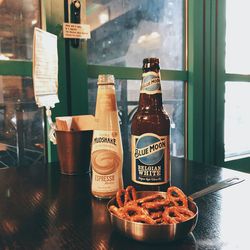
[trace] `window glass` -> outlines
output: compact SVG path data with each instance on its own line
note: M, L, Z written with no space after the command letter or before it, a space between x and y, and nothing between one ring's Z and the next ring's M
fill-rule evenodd
M225 153L225 160L230 160L233 158L243 158L250 154L250 129L250 114L249 110L250 104L250 83L246 82L226 82L225 101L225 123L224 127Z
M87 22L91 27L91 38L88 42L88 64L115 65L133 67L140 67L142 63L142 59L146 57L159 57L161 62L161 68L183 70L183 0L104 0L89 0L87 3Z
M34 163L43 162L44 154L44 130L43 109L37 107L34 97L33 86L31 78L26 78L15 76L0 76L0 167L10 167L22 165L31 165Z
M32 59L32 48L33 30L35 26L40 27L40 0L28 0L22 1L18 0L0 0L0 60L19 59Z
M169 115L171 119L171 155L180 157L184 156L184 91L184 83L180 81L162 81L163 104L165 109ZM139 99L140 81L130 80L122 80L116 79L116 94L118 106L120 120L124 151L126 152L126 156L130 151L130 130L131 120L135 111L136 111ZM95 112L96 99L97 89L97 79L89 79L88 85L89 107L89 112L94 115ZM125 156L124 162L129 161L126 163L130 164L130 158Z
M250 7L250 0L227 0L226 3L226 53L225 64L226 72L228 73L249 74L250 72L249 62L250 54L250 34L249 29L250 17L249 13Z

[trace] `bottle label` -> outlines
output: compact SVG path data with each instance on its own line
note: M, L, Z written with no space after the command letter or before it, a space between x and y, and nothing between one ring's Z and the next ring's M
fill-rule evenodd
M92 143L91 161L92 171L92 190L104 193L108 191L109 192L117 191L119 188L119 168L121 168L121 161L122 163L121 155L119 150L121 146L119 140L120 138L118 133L114 131L107 131L96 130L94 133Z
M118 141L119 139L118 132L114 131L107 131L99 130L95 130L93 135L92 146L92 152L99 150L105 149L110 150L116 152L118 151L119 142Z
M146 133L139 136L132 135L131 147L132 153L132 180L137 183L145 185L156 185L165 184L169 180L170 172L170 165L169 136L159 136L155 134L151 133Z
M149 71L151 72L143 73L142 77L142 81L141 86L140 93L153 94L161 93L161 88L160 77L159 73L153 72L155 71Z
M98 173L93 170L92 175L92 191L103 193L105 193L116 192L119 188L119 181L118 177L119 173L117 169L114 173L105 175L101 174Z

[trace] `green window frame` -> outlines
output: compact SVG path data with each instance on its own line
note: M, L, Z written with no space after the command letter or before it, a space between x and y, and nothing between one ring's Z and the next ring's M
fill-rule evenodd
M187 56L187 64L185 59L185 68L182 70L173 70L161 69L162 80L172 80L183 81L185 85L185 120L186 124L185 131L186 136L185 143L186 147L185 152L185 156L187 159L210 164L215 164L230 167L230 163L225 164L222 155L224 155L223 148L224 105L222 101L224 93L224 81L243 81L250 82L250 75L229 74L225 74L224 69L224 50L223 37L225 34L225 0L213 0L209 1L189 0L184 0L184 11L185 29L184 36L187 39L185 44L183 50ZM44 24L43 28L52 33L58 35L59 73L59 90L58 90L60 102L53 110L53 117L59 116L84 114L88 114L88 78L97 78L99 74L107 73L115 75L117 79L140 80L141 76L141 69L139 68L93 65L88 65L87 60L87 41L82 41L80 48L75 49L71 47L68 40L63 38L62 33L62 23L68 20L65 17L66 1L54 0L41 1ZM0 61L0 75L17 75L21 76L32 77L32 62L28 61ZM56 146L48 142L47 155L49 163L57 160ZM239 162L233 167L244 171L243 165ZM86 0L82 0L83 8L86 8Z
M215 132L216 128L216 103L215 99L216 95L216 75L217 69L215 68L216 64L216 54L217 50L216 43L216 28L216 10L217 2L216 0L206 1L188 0L188 29L189 33L188 38L188 93L188 159L209 164L215 164L216 150L216 136Z
M82 41L80 48L75 49L71 47L68 40L63 39L61 31L61 24L68 19L65 19L62 13L64 13L67 6L63 4L58 0L47 0L45 5L46 15L47 31L56 34L58 38L59 68L59 94L60 104L57 104L53 111L53 117L67 115L76 115L88 113L88 95L87 82L88 78L97 78L99 74L113 74L117 79L130 80L141 80L141 68L120 67L112 66L90 65L87 64L87 41ZM186 83L188 78L187 70L169 70L161 69L161 76L162 80L178 80ZM57 160L56 147L49 142L48 157L49 163ZM83 9L86 9L86 1L82 1ZM186 48L186 44L184 44L183 52ZM187 13L184 10L184 15ZM185 15L183 19L186 20ZM186 35L184 31L184 38Z
M208 1L188 0L188 28L189 32L188 39L188 66L188 137L188 159L193 160L207 164L217 165L242 171L249 172L249 158L225 162L224 157L224 103L225 81L235 81L250 82L250 75L232 74L225 73L225 39L226 17L225 0L212 0Z
M225 152L224 149L224 121L223 119L225 114L224 105L225 82L229 81L237 83L238 82L248 82L250 85L250 74L247 75L226 73L225 66L225 51L226 13L226 0L217 0L217 4L218 20L217 19L218 28L217 47L218 45L217 62L218 63L217 70L218 70L217 75L217 118L216 116L218 126L217 131L217 136L218 138L217 143L217 147L216 164L229 168L246 172L250 173L249 167L250 161L250 157L234 160L229 161L225 162L224 159Z
M184 110L184 123L185 121L184 127L185 131L187 130L186 125L186 112L187 86L188 77L187 64L186 56L187 54L187 28L186 24L187 20L187 11L186 13L187 5L187 1L183 0L183 49L182 47L183 55L183 70L170 70L161 68L161 80L164 81L171 81L171 80L184 82L184 101L185 105ZM116 79L125 80L141 80L141 76L142 72L141 67L112 66L87 64L87 74L88 78L97 79L99 74L113 74ZM184 157L187 158L187 139L185 135L184 142Z
M1 61L0 59L0 75L10 76L14 76L31 77L32 75L32 62L30 61L13 61L15 60Z

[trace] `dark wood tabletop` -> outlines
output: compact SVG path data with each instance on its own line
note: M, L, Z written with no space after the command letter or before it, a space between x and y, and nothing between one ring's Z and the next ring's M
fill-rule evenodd
M110 224L106 207L107 201L97 199L91 196L90 189L90 179L88 174L76 176L60 175L59 165L38 166L0 169L0 249L86 249L124 249L128 250L151 249L228 249L232 250L239 249L245 250L249 249L250 203L249 195L250 187L250 175L243 173L213 166L208 166L181 159L172 159L172 184L182 188L186 194L190 194L203 188L227 178L232 177L244 177L245 181L200 198L196 200L199 210L198 222L193 232L182 239L175 242L160 244L146 244L129 239L114 231ZM124 167L124 177L125 185L129 185L129 168Z

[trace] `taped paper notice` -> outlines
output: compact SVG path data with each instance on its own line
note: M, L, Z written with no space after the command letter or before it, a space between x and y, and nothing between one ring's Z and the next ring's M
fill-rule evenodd
M90 25L84 24L66 23L64 23L63 26L63 36L64 38L79 39L90 39Z
M47 107L54 107L55 103L59 103L58 94L58 63L57 40L57 36L37 28L34 29L33 46L33 75L34 91L37 105L40 107L44 106Z

